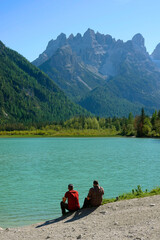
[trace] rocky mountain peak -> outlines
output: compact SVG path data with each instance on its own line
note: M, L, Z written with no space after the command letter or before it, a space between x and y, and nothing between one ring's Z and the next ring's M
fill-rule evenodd
M131 41L135 50L138 52L140 52L146 55L147 57L148 55L148 54L146 50L144 37L139 33L135 35L134 36Z
M79 34L75 35L71 34L67 39L65 34L61 33L56 40L51 40L48 45L47 49L43 53L38 60L36 64L53 79L70 98L79 103L93 113L103 116L107 114L111 114L108 109L114 109L114 114L117 114L117 108L126 109L125 112L134 110L134 114L137 114L137 103L140 110L141 106L148 107L148 111L159 107L160 97L159 93L160 91L160 71L155 64L158 60L152 60L146 50L143 36L139 33L135 35L132 39L125 42L121 40L115 40L112 36L95 32L89 28L83 35ZM154 58L160 58L160 43L152 54ZM109 102L113 98L114 100L112 104ZM120 105L116 105L117 101L121 103Z
M155 60L160 60L160 42L156 47L151 55L151 58Z
M139 33L133 36L135 37L132 38L132 42L140 47L144 47L144 40L143 36Z
M73 34L69 34L71 35L68 37L68 40L73 40L74 39L74 35Z
M57 41L64 42L66 41L66 34L62 33L57 37Z
M54 40L52 38L48 43L47 48L53 47L51 46L54 44Z
M83 36L79 33L77 33L77 36L76 34L75 39L81 39L82 37Z
M86 32L85 32L83 36L86 36L84 35L89 36L95 36L95 34L94 30L93 30L89 28L88 28Z
M111 36L109 35L105 35L98 32L96 34L96 39L98 43L102 45L107 45L105 44L109 45L112 44L113 40Z
M90 29L89 29L84 33L83 38L85 41L90 41L95 40L95 34L94 30Z

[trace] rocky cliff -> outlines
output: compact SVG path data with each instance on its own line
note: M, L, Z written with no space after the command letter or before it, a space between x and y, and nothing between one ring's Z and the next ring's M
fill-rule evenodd
M131 111L136 115L139 108L143 107L147 110L149 114L156 108L160 108L160 70L155 62L160 60L159 52L160 46L158 46L150 57L145 46L145 41L143 37L140 33L136 34L132 39L125 42L121 40L115 40L112 36L97 33L90 29L88 29L83 36L79 33L75 36L72 34L67 38L65 34L60 34L56 40L50 40L46 49L33 63L34 64L39 67L51 77L55 79L56 83L63 89L68 96L78 102L87 109L96 114L100 114L102 116L109 116L114 114L119 116L126 115ZM90 95L93 98L88 99ZM114 104L118 101L118 105Z

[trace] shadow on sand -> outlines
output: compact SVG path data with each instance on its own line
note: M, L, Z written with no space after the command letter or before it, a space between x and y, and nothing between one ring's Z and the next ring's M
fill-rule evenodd
M71 216L72 216L72 217L64 222L65 223L76 221L84 217L85 217L93 212L98 208L96 207L91 207L93 208L89 208L81 209L73 213L69 213L69 212L64 216L62 216L58 218L44 222L43 224L36 226L36 228L38 228L52 224L62 221L63 221L67 218Z

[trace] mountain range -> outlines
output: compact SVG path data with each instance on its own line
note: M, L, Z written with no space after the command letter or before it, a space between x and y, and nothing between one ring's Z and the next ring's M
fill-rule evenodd
M0 41L0 124L8 122L22 122L26 123L59 121L68 119L74 116L83 115L83 116L88 115L87 111L78 105L70 101L54 82L44 73L38 68L33 65L18 53L8 48Z
M34 61L32 63L46 73L65 93L71 100L85 108L94 114L103 117L126 116L131 112L135 115L140 113L140 109L143 107L148 114L152 114L155 109L160 109L160 43L155 49L153 53L149 55L146 49L143 36L138 33L132 39L125 42L121 40L115 40L112 36L99 33L100 32L95 33L92 29L88 29L83 36L79 33L75 36L72 34L67 38L65 34L63 33L58 36L56 40L49 41L45 51Z
M8 48L0 41L0 124L7 122L46 122L66 120L74 116L91 116L91 113L99 117L127 116L131 112L135 115L140 113L142 106L147 114L152 114L155 109L160 109L160 44L158 44L150 56L146 49L143 36L137 33L132 39L125 42L121 40L116 40L111 36L93 32L90 28L82 35L78 33L75 37L72 33L67 39L65 34L60 34L56 40L51 40L45 50L36 60L31 63L18 53Z

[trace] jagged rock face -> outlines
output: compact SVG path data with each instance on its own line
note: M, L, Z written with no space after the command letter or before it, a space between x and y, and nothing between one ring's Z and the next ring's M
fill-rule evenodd
M148 57L148 54L144 45L144 37L140 34L136 34L131 40L126 43L120 40L117 41L109 35L100 34L99 32L95 33L93 30L89 29L82 35L78 33L75 37L72 33L68 38L63 33L58 36L56 40L51 40L48 44L46 49L33 63L34 65L39 66L49 59L53 55L54 55L58 48L68 45L84 64L86 64L90 70L90 71L104 75L106 77L114 76L118 74L118 66L123 60L127 48L127 52L134 51L141 54L145 54L146 57Z
M151 55L152 59L156 60L160 60L160 42L156 47L152 54Z
M57 38L56 40L52 40L49 42L47 47L45 51L41 54L39 56L33 63L34 65L39 66L47 60L55 53L57 49L62 47L63 46L68 45L71 47L72 51L76 53L76 55L80 57L83 62L93 68L95 72L100 72L99 69L101 68L103 69L104 60L105 56L110 48L116 41L109 35L105 35L98 33L95 34L94 30L89 29L83 34L85 35L77 34L74 38L73 34L69 36L68 40L65 34L60 34ZM108 74L107 70L105 71L103 70L102 73L104 72L104 76Z
M160 42L156 47L154 51L153 52L150 57L151 57L152 60L160 70Z
M142 49L145 49L144 43L144 39L142 35L139 33L135 35L134 36L132 39L133 44L138 46Z
M58 39L49 41L48 45L45 51L41 54L39 56L34 62L33 60L33 64L36 66L39 66L40 65L46 61L54 54L57 49L65 45L66 45L67 42L66 35L62 33L56 38Z
M76 102L81 98L81 96L90 91L96 87L101 86L106 82L102 77L92 73L84 64L84 63L80 61L79 57L74 53L69 45L65 45L57 50L53 56L48 60L41 65L40 68L42 70L51 78L55 81L58 85L70 98Z
M56 40L50 40L46 49L33 63L49 75L72 100L78 102L88 110L97 115L106 116L114 115L121 116L124 112L128 113L133 110L133 114L137 114L140 108L144 107L148 109L148 113L150 113L156 108L160 108L160 69L156 66L155 61L160 61L160 44L155 50L151 57L146 50L144 37L140 33L136 34L131 40L124 42L121 40L116 40L109 35L100 34L99 32L95 33L93 30L89 29L82 35L78 33L75 37L72 33L67 39L66 34L60 34ZM122 110L124 107L126 111Z

